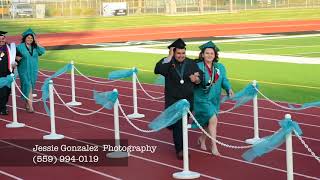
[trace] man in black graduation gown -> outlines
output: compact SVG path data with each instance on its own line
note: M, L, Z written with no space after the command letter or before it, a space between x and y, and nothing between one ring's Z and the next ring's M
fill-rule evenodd
M9 50L6 41L6 39L5 34L8 32L0 31L0 78L5 77L10 74L11 74L9 66L10 66L9 57ZM1 88L0 89L0 115L8 115L8 111L6 106L8 101L11 90L9 87L5 86Z
M182 39L178 39L167 47L170 49L168 57L162 59L157 63L155 68L154 73L163 75L165 78L165 108L167 108L176 102L182 99L187 99L190 104L190 109L192 112L193 106L193 90L195 85L199 84L202 76L202 72L194 61L186 57L186 45ZM183 159L183 154L182 123L182 118L178 122L167 128L172 129L176 153L178 159Z

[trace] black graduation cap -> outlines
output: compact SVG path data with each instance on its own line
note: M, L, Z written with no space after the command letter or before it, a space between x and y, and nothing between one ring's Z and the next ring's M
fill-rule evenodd
M172 47L179 48L180 49L184 49L186 45L184 41L180 38L176 40L172 43L172 44L168 46L168 50L169 49Z
M0 31L0 36L6 36L4 35L8 32L2 31Z

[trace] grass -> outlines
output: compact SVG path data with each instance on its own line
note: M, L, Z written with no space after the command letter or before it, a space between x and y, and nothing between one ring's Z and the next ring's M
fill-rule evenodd
M259 82L262 92L270 98L274 100L286 101L296 103L301 103L319 100L320 94L320 82L317 77L320 77L320 65L302 65L285 63L250 61L231 59L222 59L221 62L227 67L228 75L231 81L233 88L238 91L251 81L255 79ZM109 72L115 70L136 67L140 70L138 77L142 82L153 83L156 77L153 73L154 64L160 59L163 55L136 53L112 52L84 49L79 50L64 50L48 51L46 55L40 59L40 68L55 71L71 61L69 60L74 60L78 69L86 75L106 78Z
M38 33L47 33L66 32L132 28L174 26L182 25L220 24L231 23L256 22L261 22L285 20L319 20L320 16L319 9L277 9L240 11L236 13L213 14L209 15L174 16L154 15L147 16L109 17L75 18L32 19L6 20L0 21L0 25L3 30L9 31L9 35L21 34L26 28L31 27ZM231 59L220 59L226 65L234 90L238 91L251 81L255 79L260 82L261 90L269 97L276 100L300 103L319 100L320 81L316 79L320 76L320 65L302 65L285 63L250 61ZM40 68L55 71L62 67L71 60L75 61L77 68L87 75L106 78L110 71L135 67L139 68L139 77L142 82L153 83L156 77L153 73L154 64L163 56L155 54L112 52L84 49L77 50L64 50L48 51L46 55L41 57ZM320 53L318 53L320 38L312 38L301 40L293 39L243 42L231 43L221 43L219 45L223 52L237 51L249 53L286 54L289 53L306 57L319 57ZM196 45L192 46L188 46L188 49L198 50ZM305 47L293 48L285 48L289 46L297 46L297 45Z
M254 22L279 21L280 20L305 20L320 19L319 9L315 8L315 9L308 8L308 9L299 8L297 9L280 9L258 10L241 11L234 13L211 14L201 15L179 16L151 15L132 16L122 17L102 17L80 18L77 17L73 18L61 18L39 19L26 19L4 20L0 20L0 25L1 29L8 31L10 36L20 34L29 27L33 28L38 33L51 33L62 32L85 31L95 30L118 29L132 28L151 27L172 26L183 25L220 24L231 23Z
M280 55L284 55L304 57L320 57L320 51L319 53L320 45L320 36L315 36L313 37L308 37L279 39L263 40L253 41L231 42L218 42L216 43L219 48L222 52L235 52L240 53L259 54ZM192 44L187 46L187 50L199 51L199 44ZM160 46L151 48L159 48L164 49L168 47L164 46Z

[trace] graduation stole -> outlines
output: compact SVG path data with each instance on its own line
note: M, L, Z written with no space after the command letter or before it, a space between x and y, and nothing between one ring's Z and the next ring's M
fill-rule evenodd
M6 49L8 56L7 54L8 60L8 69L11 71L9 72L13 72L12 66L15 62L16 54L16 47L15 43L11 43L10 45L8 44L6 44Z
M33 51L34 49L31 44L30 49L28 47L26 43L25 42L25 47L28 52L29 52L30 56L33 56Z
M214 65L214 61L212 64L211 70L211 74L210 71L209 66L208 68L206 64L203 60L202 64L203 62L203 72L208 71L209 76L209 80L207 81L206 82L205 75L205 74L203 76L203 82L202 80L203 88L204 89L206 93L208 93L212 85L218 80L220 75L220 70Z
M187 61L186 63L184 59L184 63L183 61L181 67L180 72L176 67L175 62L178 62L175 60L172 65L176 72L180 78L180 84L184 84L184 80L183 77L186 65Z
M1 52L1 59L7 54L8 64L8 68L11 72L11 66L10 61L11 63L11 57L10 48L8 44L5 44L5 52Z
M10 48L8 44L6 44L6 47L8 59L8 68L11 72L11 57Z

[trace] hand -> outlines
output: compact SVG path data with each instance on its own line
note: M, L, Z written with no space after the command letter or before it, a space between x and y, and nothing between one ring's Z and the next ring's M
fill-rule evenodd
M16 56L15 60L19 62L22 58L23 57L17 56Z
M232 89L230 89L228 93L228 95L231 99L234 95L234 93Z
M199 75L200 77L199 72L195 72L195 73L189 76L189 77L191 81L192 82L198 84L199 82Z
M174 47L171 47L169 50L169 54L167 58L169 59L167 60L171 60L174 55Z
M41 46L39 42L37 41L35 41L36 46Z
M15 62L11 65L12 69L15 69L17 67L17 63Z
M34 41L37 45L38 44L38 40L36 36L34 36Z

